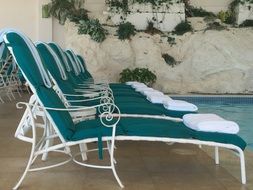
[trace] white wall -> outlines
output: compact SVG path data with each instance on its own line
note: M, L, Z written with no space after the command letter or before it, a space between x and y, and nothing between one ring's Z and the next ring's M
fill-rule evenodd
M100 17L106 9L105 0L85 0L85 2L84 6L89 12L89 16L94 17ZM54 19L53 20L53 29L52 40L60 45L61 47L66 48L65 39L65 30L64 26L60 25L58 20Z
M53 29L52 40L57 43L63 48L67 47L65 45L65 30L63 25L60 25L58 20L57 19L53 19Z
M5 28L13 28L19 30L23 32L30 37L33 41L40 40L47 41L52 39L52 19L42 19L41 12L41 8L42 4L45 4L51 0L0 0L0 29Z
M36 34L37 30L37 10L36 8L37 4L37 0L0 0L0 28L15 28L21 31L22 31L29 36L32 40L36 40L37 36Z
M57 20L50 18L46 19L42 18L41 9L42 5L51 1L49 0L0 0L0 29L5 28L15 28L22 31L26 34L33 40L52 41L52 40L58 43L63 47L66 47L65 40L65 31L64 26L59 25ZM217 13L222 10L227 10L228 6L233 0L191 0L191 5L198 7L202 7L207 10ZM105 0L85 0L85 8L89 10L91 16L98 16L102 14L106 9Z
M36 32L37 36L36 40L45 41L52 41L53 33L53 27L52 18L42 18L42 6L50 2L50 0L37 0L37 30Z
M248 20L253 20L253 3L249 4L247 3L243 5L239 5L238 9L237 10L238 14L237 15L237 24L242 24L245 20L250 19ZM252 8L249 8L250 7Z

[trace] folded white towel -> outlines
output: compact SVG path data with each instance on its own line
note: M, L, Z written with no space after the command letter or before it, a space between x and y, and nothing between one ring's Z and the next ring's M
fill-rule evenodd
M137 83L130 85L134 88L143 87L148 87L143 83Z
M142 93L140 94L146 95L146 93L151 92L160 92L156 90L155 90L152 88L147 88L139 92Z
M226 120L219 116L215 114L187 114L183 116L183 121L186 126L192 129L197 131L212 132L224 133L231 134L236 134L239 132L239 128L238 124L232 121L230 121Z
M143 86L139 87L136 87L135 90L137 92L139 92L148 91L146 90L151 91L155 89L145 86L147 87L141 87Z
M139 82L135 81L130 81L126 82L126 85L139 84Z
M190 111L194 112L198 110L198 107L195 105L191 103L185 101L177 100L165 100L163 103L164 107L169 110L180 111Z
M156 96L154 95L159 96L165 95L161 92L156 90L155 90L151 91L143 91L142 94L146 96L149 96L153 95Z
M147 99L151 102L155 104L163 104L164 101L171 101L172 100L169 96L163 95L159 95L149 94L147 97Z

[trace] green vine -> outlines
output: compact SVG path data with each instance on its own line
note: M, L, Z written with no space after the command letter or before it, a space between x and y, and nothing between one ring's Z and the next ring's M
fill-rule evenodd
M163 3L167 4L171 4L175 3L175 0L133 0L133 3L145 4L149 3L153 5L154 6L159 6L163 4ZM176 3L180 3L184 1L181 0L177 0L179 1L176 1Z
M161 5L165 4L168 9L170 7L167 5L171 5L175 3L181 3L184 1L182 0L107 0L106 2L110 8L114 10L118 13L122 12L122 13L126 14L130 13L130 11L129 6L135 4L135 3L142 4L151 4L154 11L160 8Z
M67 19L73 15L80 9L84 2L84 0L52 0L50 1L52 2L47 5L51 8L49 8L49 14L58 19L60 24L64 25Z
M240 23L239 27L253 27L253 20L246 20L241 24Z
M120 24L118 29L117 32L119 39L123 40L128 39L130 39L132 35L133 37L135 34L135 26L130 23L131 22L125 22L127 23L122 23Z
M70 17L68 17L70 21L75 23L78 24L81 22L79 21L88 20L89 20L88 13L87 15L88 11L82 8L81 8L77 10L70 15L68 16Z
M101 42L105 40L106 36L106 31L102 26L97 19L91 19L87 20L81 20L79 26L78 30L78 34L87 34L91 36L91 39L95 40L93 41Z
M230 22L234 24L235 24L236 18L236 9L239 4L243 5L247 3L253 3L253 0L235 0L231 3L230 3L229 7L228 14L231 14L231 18L230 16L229 21Z
M189 22L185 21L184 21L180 23L175 27L175 28L173 32L173 34L180 35L182 35L188 32L192 32L193 30L193 29Z
M180 62L178 62L174 59L175 58L170 55L166 53L161 55L163 56L162 57L167 64L172 67L173 67L179 63Z
M122 11L124 14L127 14L129 10L128 1L129 0L111 0L109 3L110 7L116 9L117 13L118 12Z
M64 25L67 19L68 19L76 24L78 28L78 34L86 34L90 35L92 40L99 42L101 42L105 40L106 36L106 31L102 26L97 19L90 19L88 15L88 11L87 10L83 8L84 2L84 0L52 0L50 1L52 2L47 5L50 7L49 11L50 15L58 19L60 24Z
M123 83L130 81L136 81L144 83L149 86L151 86L155 83L157 78L155 74L148 69L146 68L136 68L132 70L130 69L124 69L120 74L120 82Z

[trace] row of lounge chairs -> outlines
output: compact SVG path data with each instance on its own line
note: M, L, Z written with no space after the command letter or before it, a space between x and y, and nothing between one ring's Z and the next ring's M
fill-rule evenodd
M21 96L21 90L22 92L21 86L22 84L19 78L18 73L18 68L17 68L15 63L12 58L12 55L9 54L7 49L4 44L1 44L0 47L0 103L4 103L4 97L7 97L10 101L15 98L14 92L18 93L19 96Z
M194 128L189 127L187 123L194 123L198 119L204 121L207 115L197 114L195 110L171 110L160 104L154 104L141 93L135 90L133 83L123 84L109 84L104 82L96 83L87 69L84 60L81 56L77 55L71 50L64 51L56 43L49 43L39 42L35 44L27 37L23 34L14 30L3 30L0 37L10 51L28 83L33 93L28 103L22 102L17 104L18 109L26 105L26 109L15 134L16 137L32 144L31 154L26 169L17 184L13 189L17 189L24 179L28 171L37 171L63 165L70 161L72 161L83 166L101 169L111 169L120 187L124 187L116 171L115 167L116 159L114 158L115 140L150 141L156 141L172 143L179 143L211 146L215 148L215 163L219 164L219 147L226 148L237 153L240 159L241 175L242 184L246 184L246 178L244 152L246 145L245 141L235 134L213 131L212 132L197 130ZM42 160L46 160L49 152L57 152L65 154L70 157L65 161L52 165L34 169L33 164L40 155L42 155ZM108 150L110 157L110 164L105 166L97 165L87 162L88 158L87 152L94 151L98 151L100 160L102 159L104 150ZM71 146L79 145L80 149L80 153L73 155L71 151ZM97 142L99 148L89 150L86 144ZM40 137L38 134L38 129L42 129L43 133ZM27 135L29 131L32 131L32 136ZM76 158L81 155L82 161ZM104 148L103 141L107 142Z

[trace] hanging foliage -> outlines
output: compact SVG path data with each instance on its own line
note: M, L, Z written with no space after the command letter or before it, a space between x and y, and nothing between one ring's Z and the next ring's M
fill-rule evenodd
M50 8L49 11L50 15L58 19L60 24L64 25L68 17L69 18L70 18L74 16L80 16L78 13L82 15L83 18L84 14L82 13L86 12L82 7L84 3L84 0L51 0L51 3L49 3ZM81 10L83 11L80 11Z

